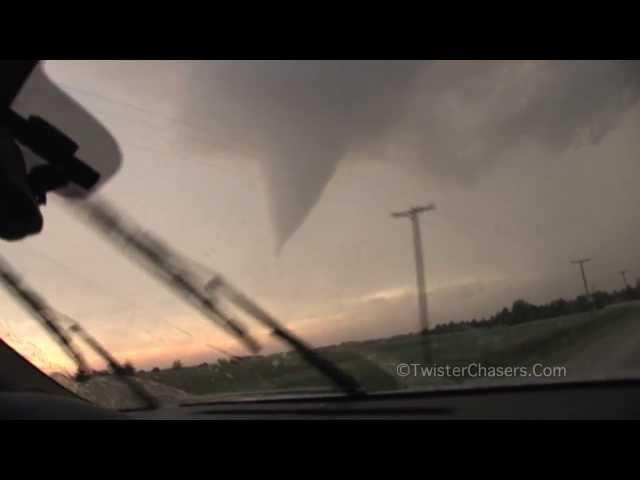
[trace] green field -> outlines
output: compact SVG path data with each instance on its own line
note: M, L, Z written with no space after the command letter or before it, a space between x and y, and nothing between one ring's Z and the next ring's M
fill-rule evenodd
M541 381L565 381L640 376L640 301L613 305L597 311L533 321L509 326L471 327L461 331L427 335L404 335L383 339L348 343L320 348L319 352L353 375L368 392L408 389L417 389ZM184 403L237 393L260 392L301 392L334 389L323 375L309 366L295 353L288 353L250 357L237 361L220 360L215 363L137 373L136 378L162 403ZM531 367L535 364L565 367L566 378L489 378L477 376L398 376L396 366L401 363L423 363L425 343L429 343L433 364L463 367L475 362L487 367ZM141 405L123 383L111 375L99 375L84 383L77 383L66 377L56 379L86 399L111 408L129 408Z
M425 342L429 342L433 362L437 365L463 366L475 362L488 366L532 366L537 363L549 366L566 366L568 379L587 378L600 375L614 375L623 368L640 370L640 320L640 303L634 302L610 307L597 311L535 321L511 326L496 326L488 328L470 328L464 331L425 336L415 334L362 342L354 342L323 348L318 350L350 373L369 391L395 390L401 388L434 387L475 382L486 383L485 379L460 377L450 378L415 376L401 377L396 374L396 366L400 363L422 363ZM142 373L139 378L173 387L192 394L205 394L281 390L327 389L332 387L321 374L305 364L295 353L251 357L238 362L223 361L214 364ZM624 345L622 355L618 351L620 345Z

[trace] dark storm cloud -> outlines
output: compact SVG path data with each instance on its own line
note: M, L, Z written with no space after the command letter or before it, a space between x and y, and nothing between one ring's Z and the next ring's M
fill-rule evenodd
M225 125L212 128L235 139L228 148L246 150L247 145L252 153L264 159L273 219L279 248L292 235L318 200L325 186L331 178L339 161L352 150L389 131L395 122L394 115L400 111L413 88L412 84L423 65L418 62L220 62L194 69L193 83L201 90L204 74L213 87L215 112L201 102L194 108L207 116L214 114L217 121Z
M553 149L559 150L569 147L573 139L582 131L587 134L587 141L597 143L616 125L620 115L636 103L640 95L640 63L627 61L622 62L602 62L576 61L574 62L550 62L545 65L547 71L529 100L521 110L493 125L498 140L494 145L494 150L506 145L513 145L524 140L534 143L538 142Z
M431 174L463 182L473 180L521 147L541 149L552 156L578 142L597 143L615 128L624 113L637 103L640 93L640 63L631 61L527 62L478 62L262 61L258 62L218 62L196 65L191 72L192 94L186 110L197 116L208 118L215 142L225 149L248 153L264 161L277 244L280 248L304 221L333 175L339 162L347 157L368 161L398 162Z
M432 174L460 181L473 181L498 163L516 155L520 148L535 148L548 159L575 145L598 143L617 126L623 114L636 104L640 96L640 62L600 62L586 61L566 62L553 61L549 62L438 62L424 72L413 93L410 108L400 130L391 138L406 158Z

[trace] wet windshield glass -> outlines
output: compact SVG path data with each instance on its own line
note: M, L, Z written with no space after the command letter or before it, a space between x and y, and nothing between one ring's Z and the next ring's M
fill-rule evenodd
M261 347L255 352L148 271L69 207L67 197L50 195L42 211L46 222L41 234L16 243L3 243L3 256L27 283L57 310L89 332L162 403L186 403L233 394L269 395L341 391L328 377L248 312L204 287L218 274L291 332L357 381L366 392L632 377L640 374L640 342L636 330L640 315L640 228L635 220L639 194L640 62L631 61L319 61L315 62L147 61L47 61L14 104L19 114L37 114L61 128L79 144L82 159L110 165L100 196L181 256L180 268L206 296L242 325ZM104 358L83 344L84 357L96 376L76 383L77 364L7 290L0 289L0 337L49 375L93 401L115 408L135 407L137 399L111 372Z

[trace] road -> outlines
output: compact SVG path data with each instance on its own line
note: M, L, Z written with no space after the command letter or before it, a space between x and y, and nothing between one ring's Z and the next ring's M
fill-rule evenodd
M581 341L579 336L571 347L565 362L569 375L584 375L591 378L634 377L640 376L640 302L630 302L625 304L611 306L596 314L595 322L600 322L602 326L586 334Z

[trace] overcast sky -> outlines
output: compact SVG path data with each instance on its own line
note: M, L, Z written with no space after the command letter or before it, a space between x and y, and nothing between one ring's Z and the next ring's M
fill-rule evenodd
M121 169L100 189L104 195L182 252L220 272L312 343L323 344L417 330L414 262L409 221L391 218L390 212L434 201L438 208L421 216L431 324L487 316L520 297L536 303L580 294L583 288L577 267L568 262L574 257L594 257L586 267L592 289L621 288L620 269L628 269L631 280L640 277L640 226L637 221L640 169L640 62L468 62L183 62L49 61L43 67L49 79L97 120L60 108L59 101L69 101L51 87L41 88L40 95L59 98L40 108L29 103L28 88L19 110L48 117L78 139L82 158L122 157ZM178 357L187 363L218 357L215 347L245 355L240 346L175 297L70 213L59 198L52 198L45 208L45 232L18 244L3 243L2 254L57 308L82 322L117 355L144 367L167 364ZM46 369L68 364L63 354L3 290L0 294L0 334ZM113 143L95 128L101 124L117 141Z

